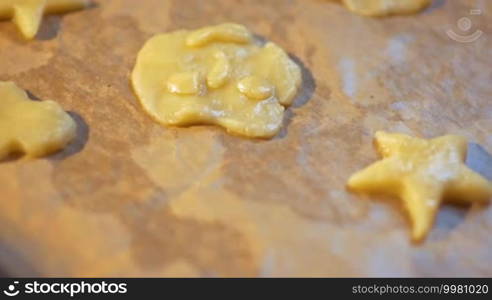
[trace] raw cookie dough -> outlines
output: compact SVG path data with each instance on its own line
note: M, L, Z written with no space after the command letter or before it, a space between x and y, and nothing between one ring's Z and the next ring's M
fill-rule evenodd
M272 42L268 42L264 46L242 25L228 23L207 27L193 31L183 30L155 36L148 41L140 52L132 76L133 87L145 111L162 124L183 126L197 124L215 124L224 127L228 132L250 137L267 138L274 136L281 128L285 107L291 104L301 83L301 71L298 65L291 60L285 51Z
M463 137L448 135L429 140L414 138L407 135L382 132L376 132L375 139L378 151L383 159L356 173L348 180L348 187L356 191L372 193L380 193L401 198L404 202L412 222L412 236L414 240L419 241L426 237L432 225L439 206L444 199L461 203L487 203L492 197L492 183L471 170L464 163L467 150L467 142Z
M342 0L346 7L353 12L360 15L374 17L379 17L391 15L395 15L410 14L416 13L426 8L430 4L432 0Z
M76 125L73 119L56 103L52 101L33 101L29 99L25 91L24 91L11 82L0 82L0 159L4 158L12 153L23 152L31 157L36 157L45 155L58 150L62 148L66 145L75 137L76 129Z
M37 33L43 14L54 13L61 13L81 9L88 5L88 0L0 0L0 19L12 19L26 39L32 39Z

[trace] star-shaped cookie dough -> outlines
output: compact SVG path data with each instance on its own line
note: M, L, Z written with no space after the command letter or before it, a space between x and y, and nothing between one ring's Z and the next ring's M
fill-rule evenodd
M443 200L453 201L460 203L487 203L492 197L492 184L486 179L471 170L464 164L467 150L467 142L463 137L448 135L429 140L421 139L402 134L377 132L375 136L375 141L378 151L383 159L356 173L348 180L348 187L354 191L385 194L401 198L404 202L412 222L412 238L416 241L424 239L432 226L439 206Z
M74 121L56 102L50 101L33 101L29 99L25 91L19 88L13 82L0 82L0 159L4 158L12 153L22 152L31 157L39 157L61 149L66 145L75 137L76 129L76 125Z
M34 38L39 28L43 14L58 13L62 13L70 11L82 9L88 5L88 0L0 0L0 19L12 19L26 39L30 39Z

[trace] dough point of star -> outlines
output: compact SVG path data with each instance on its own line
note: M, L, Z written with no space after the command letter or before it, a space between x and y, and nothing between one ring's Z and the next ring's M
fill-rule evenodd
M431 0L341 0L347 8L353 12L360 15L374 17L379 17L393 15L400 15L411 14L416 13L424 9L430 5Z
M26 39L30 39L34 38L39 28L42 18L44 14L49 14L62 13L82 9L88 5L89 1L87 0L0 0L0 19L12 19L23 35Z
M224 127L228 132L249 137L269 138L277 134L282 125L285 107L291 104L301 84L301 71L298 65L291 60L285 51L270 41L264 45L255 39L247 28L238 24L227 23L203 28L194 31L182 30L155 36L148 41L139 53L132 75L132 85L145 111L157 121L166 125L184 126L198 124L214 124Z
M0 82L0 160L13 153L22 152L31 157L39 157L54 152L63 148L75 137L76 129L76 125L74 121L56 102L50 101L33 101L29 99L25 91L21 89L11 82Z
M430 230L441 202L445 200L461 203L487 203L492 197L492 183L467 167L464 162L466 157L467 147L467 142L463 137L448 135L429 140L415 138L407 135L382 132L377 132L375 136L376 145L382 159L353 175L348 181L348 187L354 191L384 194L400 198L404 203L412 222L412 236L415 241L423 240Z

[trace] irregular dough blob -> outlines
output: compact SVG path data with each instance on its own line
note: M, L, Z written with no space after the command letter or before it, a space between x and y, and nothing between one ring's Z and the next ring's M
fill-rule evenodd
M274 136L281 128L285 106L291 105L301 83L301 71L298 65L291 60L286 52L270 41L263 46L243 25L228 23L207 27L193 31L182 30L155 36L148 41L140 52L132 76L133 87L145 111L162 124L184 126L198 124L215 124L224 127L228 132L250 137L267 138Z
M34 38L39 28L43 14L56 13L62 13L70 11L82 9L88 5L88 0L0 0L0 19L12 19L26 39L30 39Z
M33 101L29 99L25 91L21 89L11 82L0 82L0 159L4 158L12 153L22 152L31 157L39 157L53 152L63 148L75 137L76 129L76 125L73 119L56 103L52 101Z
M487 203L492 197L492 183L470 169L464 164L467 150L467 142L463 137L448 135L429 140L414 138L407 135L382 132L376 132L375 139L378 151L383 159L356 173L348 180L348 187L355 191L385 194L401 198L404 202L412 222L412 237L416 242L425 238L433 224L439 205L445 200L461 203Z
M342 0L346 7L353 12L360 15L374 17L379 17L392 15L396 15L411 14L416 13L424 9L429 6L432 0Z

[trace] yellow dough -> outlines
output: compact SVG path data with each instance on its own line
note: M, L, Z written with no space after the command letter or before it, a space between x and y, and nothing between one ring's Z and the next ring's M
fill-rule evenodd
M378 17L391 15L395 15L410 14L416 13L426 8L430 4L432 0L342 0L346 7L353 12L357 14L365 16Z
M0 0L0 19L12 19L26 39L32 39L37 33L43 14L52 13L61 13L81 9L88 5L88 0Z
M250 137L267 138L274 136L280 129L283 121L284 106L291 104L301 83L301 72L299 66L290 59L286 52L273 43L269 42L262 46L243 25L228 23L207 27L193 31L182 30L155 36L148 41L140 52L132 76L133 87L145 111L162 124L184 126L198 124L215 124L224 127L228 132Z
M58 150L62 148L66 145L75 137L76 125L72 118L56 103L52 101L33 101L29 99L25 91L19 88L13 82L0 82L0 159L4 158L12 153L23 152L29 156L34 157L42 156Z
M467 150L467 142L463 137L448 135L429 140L415 138L402 134L395 134L383 132L376 132L375 139L378 151L383 159L356 173L348 180L348 187L356 191L372 193L380 193L401 198L404 202L412 222L412 238L417 241L425 238L431 228L439 206L443 200L454 201L460 203L487 203L492 197L492 184L486 179L469 169L464 163Z

